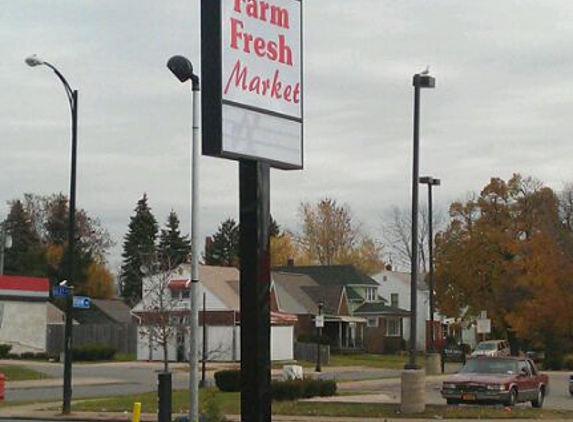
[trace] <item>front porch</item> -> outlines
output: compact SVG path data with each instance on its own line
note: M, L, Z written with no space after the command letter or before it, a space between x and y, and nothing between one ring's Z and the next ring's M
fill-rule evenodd
M365 318L349 316L325 316L323 334L329 337L331 347L338 350L363 350L364 346L364 330L367 322Z

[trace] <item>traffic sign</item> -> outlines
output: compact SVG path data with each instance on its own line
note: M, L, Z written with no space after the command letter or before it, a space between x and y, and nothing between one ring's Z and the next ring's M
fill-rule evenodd
M491 320L489 319L478 319L477 322L477 333L480 334L487 334L491 333Z
M89 297L79 296L74 296L73 301L73 307L76 308L86 309L90 308L91 304L91 300Z
M71 292L71 288L67 286L56 285L58 286L52 286L52 294L54 298L66 297L67 296L72 293Z
M323 328L324 326L324 315L316 315L315 320L315 327L319 328Z

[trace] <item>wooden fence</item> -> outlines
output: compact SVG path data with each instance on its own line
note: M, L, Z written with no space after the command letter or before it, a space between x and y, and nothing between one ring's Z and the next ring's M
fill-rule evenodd
M137 347L138 327L134 324L87 324L73 326L73 346L78 347L96 344L108 346L114 348L117 353L126 354L137 354ZM63 352L64 344L64 324L49 324L47 330L47 354L54 356L58 356Z

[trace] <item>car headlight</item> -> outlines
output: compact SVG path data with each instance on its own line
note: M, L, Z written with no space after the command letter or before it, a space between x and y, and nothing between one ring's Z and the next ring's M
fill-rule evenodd
M486 386L487 390L492 391L503 391L506 389L504 384L491 384Z
M444 383L443 385L443 389L448 390L455 389L457 388L456 384L450 383Z

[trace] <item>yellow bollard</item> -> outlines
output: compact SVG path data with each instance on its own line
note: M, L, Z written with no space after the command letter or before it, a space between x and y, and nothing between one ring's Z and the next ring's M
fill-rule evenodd
M133 422L140 422L141 412L141 402L134 402L133 406L132 421Z

